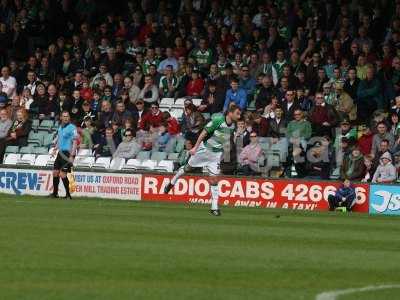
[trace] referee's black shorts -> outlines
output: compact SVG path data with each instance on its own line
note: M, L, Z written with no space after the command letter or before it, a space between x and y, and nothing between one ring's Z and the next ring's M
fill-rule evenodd
M69 160L70 154L68 151L59 151L55 161L53 169L56 170L61 171L66 173L70 173L71 172L72 164Z

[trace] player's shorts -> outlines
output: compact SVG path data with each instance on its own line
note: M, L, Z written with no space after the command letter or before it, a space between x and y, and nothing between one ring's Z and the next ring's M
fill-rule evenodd
M189 158L188 163L189 166L195 168L199 168L201 167L206 169L208 174L211 176L215 176L220 174L221 170L220 169L220 165L222 157L223 152L214 152L205 147L202 143L195 154Z
M71 172L72 164L69 160L70 154L68 151L59 151L55 161L53 169L55 170L59 170L66 173L70 173Z

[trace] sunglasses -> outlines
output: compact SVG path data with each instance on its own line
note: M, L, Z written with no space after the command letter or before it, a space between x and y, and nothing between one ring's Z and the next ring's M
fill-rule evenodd
M158 109L158 107L154 106L152 106L151 109Z

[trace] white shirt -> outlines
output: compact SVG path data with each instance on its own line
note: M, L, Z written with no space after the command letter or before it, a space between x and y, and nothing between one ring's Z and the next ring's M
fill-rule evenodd
M9 76L6 80L4 77L0 77L0 82L2 83L3 89L2 87L2 92L4 92L9 96L7 97L12 98L16 93L16 89L17 83L15 78L11 76Z

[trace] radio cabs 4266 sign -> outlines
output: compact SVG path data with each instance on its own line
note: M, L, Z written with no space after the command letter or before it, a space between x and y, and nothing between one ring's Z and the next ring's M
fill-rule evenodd
M242 178L223 177L219 177L219 200L221 205L244 207L259 207L282 208L305 210L328 210L328 204L327 199L329 194L334 194L341 183L337 182L312 181L296 180L273 180ZM197 203L210 203L210 187L206 178L197 176L185 176L180 179L169 194L165 195L163 191L165 186L169 183L171 177L162 175L144 174L142 180L142 200L149 201L163 201ZM356 184L357 200L353 210L361 212L368 212L368 198L369 188L367 184Z

